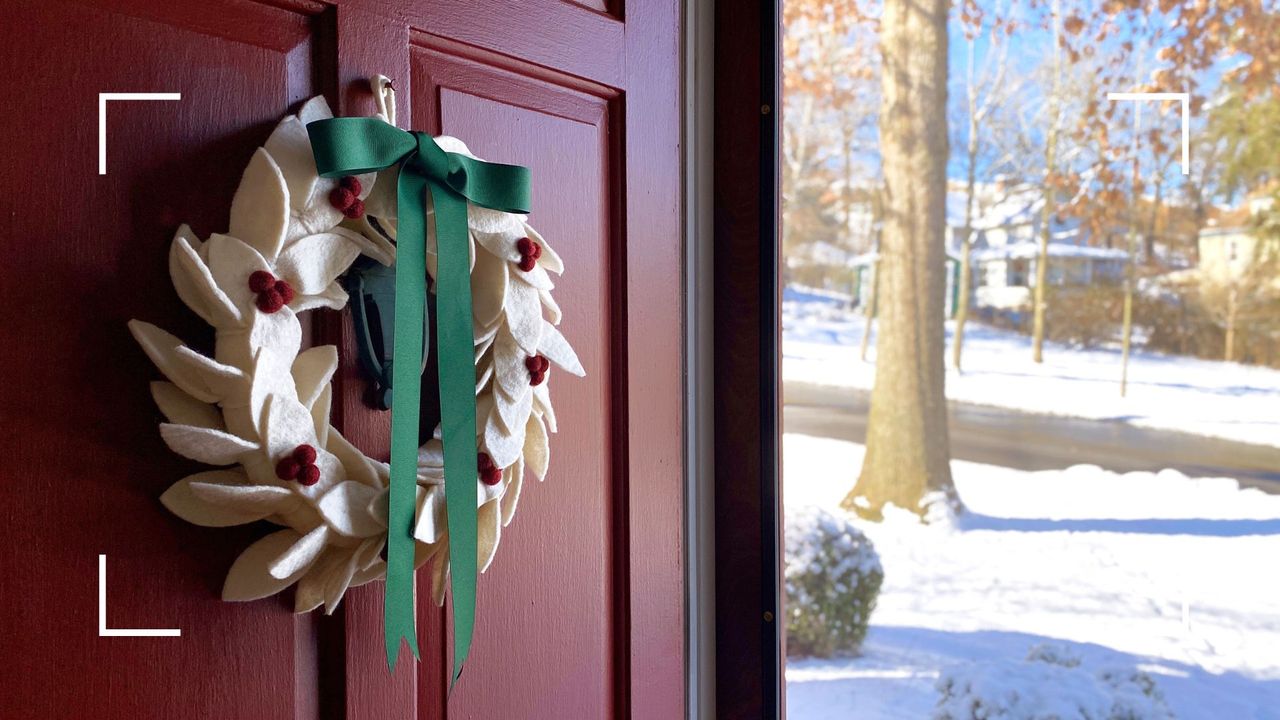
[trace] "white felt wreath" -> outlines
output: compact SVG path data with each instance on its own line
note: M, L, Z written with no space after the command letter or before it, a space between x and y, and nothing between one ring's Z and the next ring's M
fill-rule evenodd
M348 297L337 280L361 253L389 266L395 258L395 170L334 180L318 177L305 125L332 115L324 99L318 96L284 119L250 161L231 205L229 231L202 241L184 224L170 247L169 268L179 298L217 331L213 358L196 352L165 330L135 319L129 323L132 334L169 382L152 382L151 393L167 421L159 427L164 441L179 455L224 468L197 473L175 483L160 498L169 511L198 526L221 527L265 520L283 527L246 548L229 570L223 589L224 600L251 600L270 596L296 583L295 610L303 613L322 605L331 613L349 588L383 577L389 467L364 455L330 425L331 380L339 362L335 346L301 348L300 312L317 307L342 308ZM562 314L552 297L551 273L563 272L561 260L523 216L469 206L471 245L479 462L477 481L479 567L486 570L516 509L526 468L541 481L549 464L548 433L557 431L547 380L548 362L578 376L585 373L570 345L556 328ZM432 574L433 596L442 603L448 569L442 446L438 435L419 449L416 525L417 566L438 555ZM470 154L461 140L442 136L437 142L445 151ZM435 276L434 236L427 234L428 276ZM395 123L383 96L379 118Z

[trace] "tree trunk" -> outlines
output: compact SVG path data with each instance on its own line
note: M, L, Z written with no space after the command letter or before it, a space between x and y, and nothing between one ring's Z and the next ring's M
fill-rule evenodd
M977 129L978 118L977 93L974 84L974 64L975 42L969 38L967 48L967 98L968 132L966 150L966 202L960 252L961 256L952 350L952 364L957 371L962 370L962 353L965 327L969 309L971 270L971 255L973 224L973 212L976 188L976 166L978 151Z
M948 0L886 0L881 20L883 64L880 132L885 184L883 232L880 251L878 301L879 330L875 378L867 434L867 450L861 474L842 504L862 516L877 519L888 502L924 515L923 499L937 491L957 509L960 505L950 475L947 415L944 388L945 200L948 145L946 121Z
M1239 304L1238 299L1238 289L1233 285L1229 290L1227 296L1227 306L1224 348L1224 360L1231 363L1235 358L1234 348L1235 335Z

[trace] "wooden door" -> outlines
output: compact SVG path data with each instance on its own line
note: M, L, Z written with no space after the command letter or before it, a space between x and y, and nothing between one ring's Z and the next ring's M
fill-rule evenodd
M0 718L678 718L684 714L679 5L678 0L369 0L331 3L306 0L19 0L4 3L6 160L0 164L0 299L6 314L0 329L0 502L5 509L0 650L11 680L0 684ZM545 483L528 486L491 570L480 578L477 634L466 672L450 697L445 677L447 614L424 601L418 611L423 661L387 672L382 652L380 583L353 590L334 617L295 616L284 599L227 605L217 598L223 575L236 554L266 528L206 529L186 525L159 506L157 495L195 467L165 450L146 389L155 374L124 328L128 318L143 317L201 345L211 333L179 303L169 283L165 253L175 227L188 221L200 235L223 230L239 173L278 118L312 94L325 94L341 115L372 112L366 79L376 72L395 80L402 125L460 136L483 158L529 165L534 173L533 220L570 266L557 291L564 325L590 375L556 383L561 432L552 438L553 468ZM314 342L339 344L345 368L335 380L334 422L367 453L386 456L388 417L364 406L346 313L329 313L312 322ZM97 105L99 92L180 92L180 102L112 102L108 112L108 174L97 176ZM108 557L108 623L115 627L182 629L181 638L98 637L97 555Z

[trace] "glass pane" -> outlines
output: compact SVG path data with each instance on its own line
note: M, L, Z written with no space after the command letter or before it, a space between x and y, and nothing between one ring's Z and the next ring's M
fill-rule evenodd
M1081 2L1074 0L784 0L783 273L784 487L789 719L1102 720L1280 718L1280 234L1280 3Z

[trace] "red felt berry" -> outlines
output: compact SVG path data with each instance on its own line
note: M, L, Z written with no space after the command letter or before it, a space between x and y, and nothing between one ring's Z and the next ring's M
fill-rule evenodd
M358 199L355 199L347 206L342 210L344 215L348 218L353 219L357 219L363 216L365 209L364 202Z
M531 256L535 259L539 259L542 254L542 248L540 244L533 242Z
M538 356L527 356L524 363L528 371L532 373L541 369L541 364Z
M538 371L544 373L548 371L550 367L550 362L545 356L541 355L536 356L539 364Z
M530 373L530 384L533 386L537 386L541 384L545 381L546 374L542 371Z
M490 486L498 485L502 478L502 471L500 468L492 467L486 470L485 470L480 473L480 478L483 483Z
M337 186L329 193L329 201L332 206L340 210L345 211L351 204L357 200L357 195L345 187Z
M319 468L314 465L306 465L301 468L298 475L297 481L304 486L311 486L316 484L320 479L321 474Z
M293 480L297 478L302 467L297 460L292 457L286 457L277 463L275 470L277 477L283 480Z
M536 243L532 239L525 237L518 240L516 244L516 248L522 257L525 257L533 255L533 248L536 247Z
M477 456L477 464L478 470L482 472L495 467L491 457L486 453L481 452Z
M275 277L269 272L263 270L259 270L252 273L249 277L248 285L251 291L255 293L260 293L272 287L276 282Z
M536 259L531 256L524 256L518 264L519 269L525 272L529 272L533 270L536 265Z
M283 280L277 280L273 289L280 294L284 304L288 304L292 302L295 296L295 292L289 283Z
M258 294L256 301L258 309L265 313L271 314L276 312L283 308L285 303L280 293L274 287Z
M314 447L307 444L303 444L296 447L292 454L292 458L300 464L304 466L314 464L317 457L317 453Z
M362 191L362 186L359 180L354 176L343 176L339 182L339 186L358 196Z

